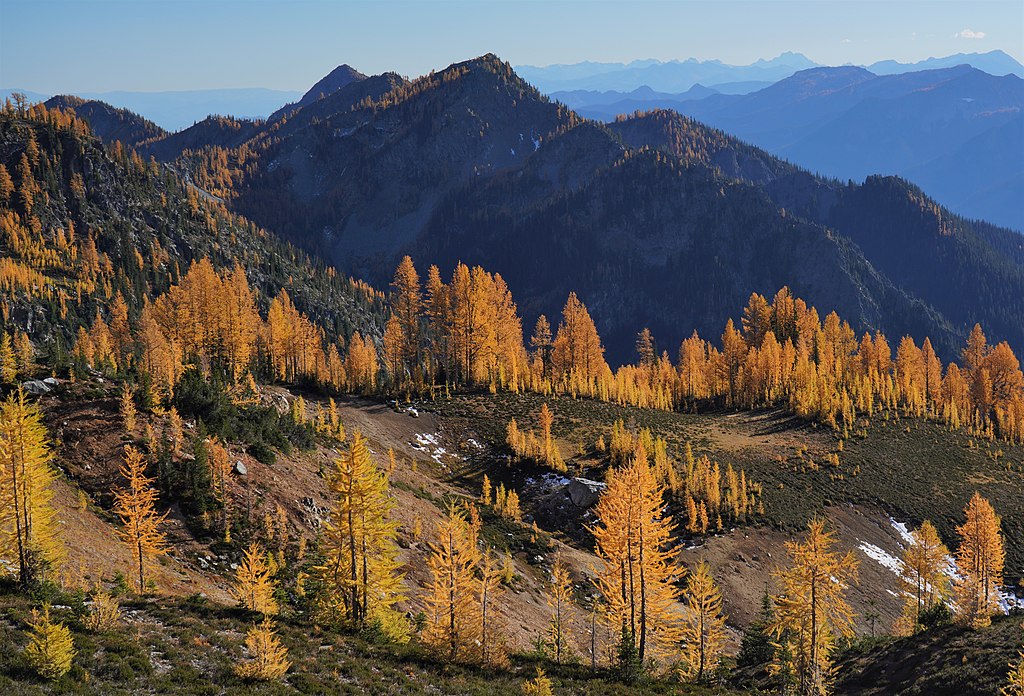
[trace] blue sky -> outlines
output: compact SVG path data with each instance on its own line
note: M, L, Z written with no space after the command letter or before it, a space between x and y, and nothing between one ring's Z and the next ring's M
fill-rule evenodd
M303 90L340 63L349 63L366 74L394 70L412 77L490 51L517 65L639 59L716 58L736 65L794 50L824 64L868 63L887 58L908 61L961 52L981 52L1000 49L1024 62L1024 3L1020 0L624 0L529 0L417 1L359 0L133 0L0 0L0 87L28 89L46 93L121 90L164 90L249 87Z

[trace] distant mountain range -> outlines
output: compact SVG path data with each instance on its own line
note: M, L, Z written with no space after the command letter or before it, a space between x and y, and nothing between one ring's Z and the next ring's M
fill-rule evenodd
M694 58L664 62L653 60L638 60L627 64L587 62L572 64L561 64L542 67L523 65L516 67L516 73L545 93L570 90L619 91L630 91L640 87L647 87L660 92L683 92L698 84L709 86L740 82L771 83L788 76L799 70L818 65L800 53L788 52L769 60L759 60L749 65L735 66L716 60L701 61Z
M257 88L148 92L119 91L109 92L85 92L74 95L86 100L102 101L112 106L129 110L146 118L165 130L173 132L188 127L210 115L228 115L248 119L265 119L285 104L299 98L302 92ZM23 92L33 101L42 101L52 96L18 89L0 89L0 101L14 92Z
M802 70L823 66L798 53L788 52L769 60L762 59L748 65L730 65L717 60L702 61L695 59L667 61L639 60L627 64L586 62L571 64L558 64L541 67L525 65L516 67L517 73L546 94L576 90L629 92L642 86L660 92L681 93L699 84L726 93L740 93L738 83L755 83L748 91L766 86L764 82L775 82ZM943 68L966 64L993 75L1015 74L1024 78L1024 66L1003 51L996 50L986 53L958 54L941 58L931 58L914 63L904 63L888 60L861 67L879 75Z
M957 213L1024 230L1024 80L1012 73L999 77L963 64L952 67L879 75L860 67L825 67L802 70L763 89L744 95L726 95L698 86L680 94L657 93L645 87L629 92L561 92L551 95L584 115L606 121L638 111L668 107L735 135L810 170L841 179L861 180L871 174L893 174L906 177ZM926 62L932 64L953 61L953 57Z
M515 295L528 329L539 313L556 316L569 291L575 290L595 315L613 363L631 359L636 326L650 326L663 349L673 351L694 328L711 337L752 292L771 294L786 284L825 313L834 309L863 329L930 337L945 357L954 355L973 321L980 320L989 336L1024 346L1024 237L1008 230L960 219L901 178L871 176L861 185L820 178L730 136L671 111L659 111L602 126L546 98L494 56L484 56L410 82L392 73L365 78L346 70L267 123L213 118L179 133L148 139L138 147L165 161L245 216L332 261L341 269L385 287L400 256L411 253L422 271L435 262L446 275L459 260L501 273ZM880 79L861 69L853 68L778 85L783 106L800 94L813 102L826 86L835 91ZM101 125L127 127L107 116Z

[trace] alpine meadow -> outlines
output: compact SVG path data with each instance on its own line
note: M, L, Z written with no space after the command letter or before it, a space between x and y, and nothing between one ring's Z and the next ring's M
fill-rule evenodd
M0 0L0 688L13 694L328 694L798 696L1024 696L1024 307L1024 8L1017 1L666 1L386 0L377 3Z

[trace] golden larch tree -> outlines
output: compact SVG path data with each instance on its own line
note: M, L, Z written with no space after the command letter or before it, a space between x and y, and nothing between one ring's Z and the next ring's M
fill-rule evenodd
M524 682L521 687L521 692L523 696L553 696L554 694L552 681L541 667L536 667L536 675L534 679Z
M243 553L242 560L235 572L235 582L232 593L239 603L248 610L266 615L276 615L280 608L274 596L275 588L274 576L276 563L269 559L266 551L258 543L254 542Z
M414 371L419 362L420 348L420 312L423 306L420 279L411 258L405 255L396 269L391 286L392 292L390 300L392 316L396 323L394 342L394 347L399 367L410 372ZM397 382L403 381L396 377Z
M51 503L52 492L50 486L56 476L51 464L52 456L45 427L39 408L28 400L23 390L19 388L0 405L0 557L9 558L18 564L20 584L27 586L39 579L47 567L59 562L62 556L62 547L58 537L56 516Z
M999 591L1005 559L1005 553L1000 526L1000 519L989 502L975 491L965 509L965 523L956 529L961 540L955 556L958 576L956 583L957 609L962 621L974 627L987 626L991 621L991 615L998 610Z
M480 663L484 665L499 666L507 665L508 660L505 642L505 629L498 610L503 605L504 593L501 583L503 575L503 569L489 549L480 553L477 572L479 577L477 594L480 623L479 643L480 649Z
M160 514L156 508L158 496L153 484L154 480L145 475L146 461L141 452L129 445L125 447L124 462L120 468L120 474L127 482L127 486L114 491L114 511L123 523L118 535L129 546L135 566L139 592L144 593L146 586L146 565L153 558L163 553L166 545L166 534L160 529L168 514Z
M1011 669L1007 679L1007 684L1001 689L1001 696L1024 696L1024 650L1018 652L1018 658L1016 662L1009 665Z
M597 583L608 606L608 618L637 648L641 662L659 652L665 653L679 641L678 617L674 607L678 594L674 581L678 571L671 563L673 554L669 546L674 523L665 512L663 493L645 455L638 452L625 468L609 470L606 489L595 508L597 523L593 529L597 555L602 561Z
M239 665L235 669L236 674L244 679L259 681L269 681L279 679L287 672L291 665L287 658L287 648L283 645L278 637L273 623L268 618L258 625L251 627L247 633L245 644L249 659Z
M10 335L6 332L0 332L0 384L12 385L17 381L18 373L18 369L16 356Z
M476 619L478 604L476 595L477 583L475 571L480 556L476 532L461 508L450 505L445 516L437 522L436 540L430 543L430 554L426 562L431 572L431 582L426 599L428 621L424 638L427 645L450 661L466 660L477 635L477 627L481 624Z
M122 386L119 403L119 410L125 432L130 433L135 430L137 423L137 412L134 399L134 392L126 381Z
M554 653L556 663L561 664L563 655L569 648L568 644L570 609L572 602L573 585L569 571L563 562L560 556L556 556L555 561L552 567L548 591L548 606L552 609L552 614L549 627L549 640Z
M33 610L29 625L31 632L29 642L25 649L25 656L32 667L43 678L49 680L57 680L69 671L76 652L70 630L62 623L50 619L49 606L44 606L43 611Z
M343 619L359 627L374 619L385 626L397 627L393 606L403 599L402 578L398 570L396 535L397 525L391 514L394 504L389 488L387 476L372 460L366 440L359 431L355 431L346 453L335 461L335 469L328 482L334 501L321 539L325 562L318 571L325 586L324 609L340 613Z
M95 632L102 632L111 631L120 624L122 618L119 600L113 594L97 587L92 594L92 600L88 615L85 619L86 628Z
M895 628L897 633L904 635L915 632L919 627L922 614L933 607L936 603L945 601L949 593L949 581L946 572L949 553L932 522L925 520L920 528L911 532L911 541L904 553L901 580L906 598L903 615L898 619Z
M835 532L828 528L824 519L816 518L810 521L804 540L786 542L790 565L775 574L782 593L776 598L777 618L769 629L783 647L782 654L789 656L791 664L773 666L777 669L787 669L795 675L799 693L814 696L828 694L832 677L830 657L838 639L853 635L853 612L845 598L849 584L857 579L858 562L852 551L841 555L835 548L837 542Z
M683 598L686 610L682 622L682 674L693 681L702 682L711 678L718 666L724 653L726 636L725 627L726 618L722 613L722 595L712 576L710 566L702 559L689 576Z
M596 389L595 382L607 366L604 360L604 351L595 325L587 309L574 293L570 293L562 312L562 318L552 348L552 365L556 376L567 380L578 390L588 394L594 394Z
M257 340L262 324L256 308L255 298L249 285L244 268L237 264L234 269L223 281L223 297L220 302L222 343L223 357L236 381L247 371L254 354Z
M211 490L214 499L220 506L220 527L226 541L230 541L230 526L231 498L229 489L230 469L230 458L228 450L216 437L211 437L207 445Z

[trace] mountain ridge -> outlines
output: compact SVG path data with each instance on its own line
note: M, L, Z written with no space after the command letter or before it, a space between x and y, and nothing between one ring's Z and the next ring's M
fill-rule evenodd
M492 54L451 67L355 103L339 90L336 110L326 98L295 112L284 126L269 126L245 144L247 165L230 176L229 205L261 224L326 257L346 271L383 286L401 255L409 252L431 263L478 262L503 274L528 314L554 314L570 288L591 306L614 359L625 360L631 352L636 320L652 325L671 347L696 327L703 333L720 328L726 312L753 292L770 293L787 283L817 306L850 316L861 329L930 336L942 354L950 356L968 330L967 317L982 320L993 335L1024 343L1019 303L999 301L966 312L957 299L927 283L927 275L953 279L968 296L979 287L974 275L997 271L1005 290L987 287L983 296L1024 289L1013 233L953 217L905 182L883 179L865 188L813 176L716 130L668 115L649 128L640 116L601 127L546 99ZM670 280L684 268L692 275L713 268L724 298L693 309L679 309L702 294L702 287ZM960 254L935 254L910 277L884 260L885 255L932 248L939 238ZM902 216L914 230L899 245L871 232L890 216ZM539 255L562 261L541 263L498 251L529 240ZM217 174L196 160L182 163L198 183ZM737 235L740 229L760 230L757 253ZM578 278L564 269L586 257L593 270ZM581 238L606 256L592 259L579 246ZM775 264L774 269L752 264L757 254ZM834 278L845 278L842 291L826 290ZM835 264L829 274L814 275L821 264ZM998 260L995 247L1011 255L1012 263ZM810 255L786 237L805 240ZM647 248L636 243L645 238L663 246ZM975 270L960 273L958 257ZM868 208L868 214L854 215L856 204ZM320 108L316 116L303 117L304 110ZM720 245L733 238L735 250Z

